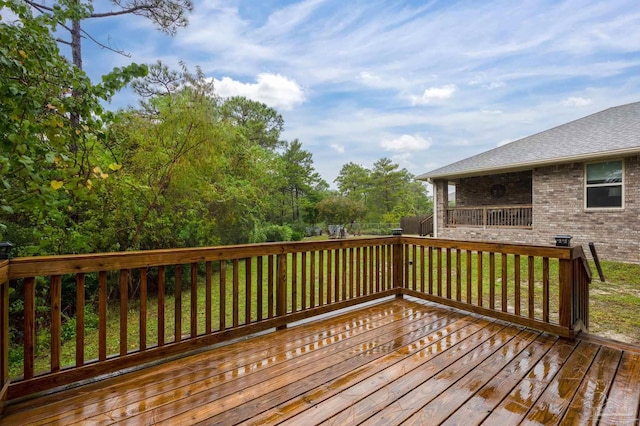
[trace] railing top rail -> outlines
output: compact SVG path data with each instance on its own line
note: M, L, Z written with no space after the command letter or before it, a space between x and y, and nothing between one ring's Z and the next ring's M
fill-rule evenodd
M195 248L186 248L87 254L28 257L11 259L10 263L9 278L14 279L30 277L94 272L191 263L234 259L311 251L377 246L397 243L399 237L390 236L359 238L344 240L310 241L306 242L282 242Z
M470 210L491 209L501 209L524 208L531 208L534 206L531 204L511 204L509 205L485 205L473 206L451 207L447 207L446 211L447 210Z
M402 237L403 242L413 244L442 248L488 252L511 254L516 254L526 256L538 256L569 260L580 256L578 250L582 251L581 247L571 247L539 246L513 243L509 244L503 243L472 241L467 241L448 239L440 239L416 237Z

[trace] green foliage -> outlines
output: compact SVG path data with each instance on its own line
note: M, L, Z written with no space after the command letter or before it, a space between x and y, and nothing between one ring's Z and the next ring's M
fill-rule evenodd
M266 238L266 242L291 241L292 239L293 231L291 227L286 225L270 225L265 227L264 231Z
M318 217L326 223L329 224L343 225L353 221L358 220L364 216L366 212L363 205L358 202L348 198L339 196L330 196L320 202L317 207L319 212Z

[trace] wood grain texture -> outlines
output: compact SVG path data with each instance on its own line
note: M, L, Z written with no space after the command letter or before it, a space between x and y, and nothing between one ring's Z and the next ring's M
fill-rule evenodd
M640 353L606 346L607 342L580 338L572 341L430 303L405 299L391 300L283 330L260 335L94 383L6 405L2 423L7 425L38 424L91 424L116 422L120 424L305 424L332 423L399 424L495 424L500 426L522 422L541 424L634 424L640 400Z

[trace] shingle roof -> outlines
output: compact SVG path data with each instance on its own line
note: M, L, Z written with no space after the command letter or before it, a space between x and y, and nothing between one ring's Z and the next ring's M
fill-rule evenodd
M610 108L542 132L504 145L418 176L417 179L449 178L488 174L512 170L532 168L540 165L564 163L620 154L640 153L640 102Z

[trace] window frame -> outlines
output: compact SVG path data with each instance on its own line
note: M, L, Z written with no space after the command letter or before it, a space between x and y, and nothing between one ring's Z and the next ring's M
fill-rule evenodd
M588 211L596 211L615 210L617 211L624 210L625 206L625 163L624 159L619 159L615 158L613 159L589 162L584 164L584 209ZM620 186L621 190L621 201L620 206L596 207L588 207L588 188L605 187L610 187L612 186ZM608 163L613 163L616 162L620 162L621 166L621 181L612 183L590 184L588 182L588 166L590 165Z

